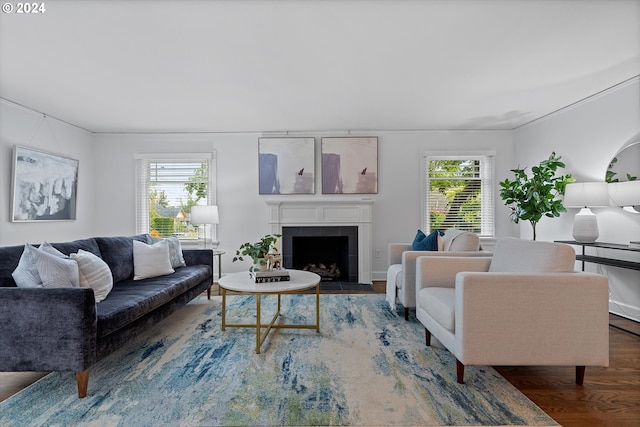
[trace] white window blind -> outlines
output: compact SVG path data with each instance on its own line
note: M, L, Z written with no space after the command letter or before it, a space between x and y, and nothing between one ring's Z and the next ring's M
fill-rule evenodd
M431 231L438 229L444 230L450 228L473 232L483 237L494 237L494 156L492 152L476 153L437 154L426 152L424 156L424 174L425 178L424 193L425 197L424 210L424 228Z
M137 233L148 233L155 230L162 236L175 235L182 239L198 239L198 229L190 224L190 212L193 205L204 205L215 204L214 196L215 192L215 158L214 153L179 153L175 154L136 154L136 227Z

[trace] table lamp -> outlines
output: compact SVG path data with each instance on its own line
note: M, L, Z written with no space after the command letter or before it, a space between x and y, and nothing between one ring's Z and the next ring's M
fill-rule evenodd
M218 224L219 220L218 207L210 205L196 205L191 207L191 224L196 225L204 225L204 238L205 248L207 245L207 224ZM214 242L212 240L212 247Z
M615 206L622 207L625 211L636 214L640 213L640 180L635 180L633 181L614 182L608 184L609 193L611 200Z
M583 182L581 183L573 183L567 184L564 195L563 207L568 208L581 208L580 212L576 214L574 219L573 234L575 241L582 243L592 243L596 241L599 236L597 218L590 208L595 207L609 207L608 183L604 182Z

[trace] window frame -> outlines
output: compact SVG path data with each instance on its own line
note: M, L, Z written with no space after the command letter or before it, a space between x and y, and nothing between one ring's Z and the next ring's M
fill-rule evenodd
M478 235L483 238L495 238L495 164L496 150L462 150L423 150L421 166L422 178L421 188L422 198L422 225L426 231L431 229L430 206L431 200L430 189L429 162L432 160L481 160L480 170L481 174L481 231ZM489 175L485 177L482 177L483 172Z
M216 153L214 149L212 152L203 153L199 152L191 153L136 153L134 157L136 165L135 168L135 202L136 234L145 234L149 232L149 180L148 169L150 163L159 162L186 162L207 163L208 167L207 198L208 205L216 205ZM206 234L212 237L212 241L217 241L217 225L207 225L211 231ZM195 239L181 239L186 243Z

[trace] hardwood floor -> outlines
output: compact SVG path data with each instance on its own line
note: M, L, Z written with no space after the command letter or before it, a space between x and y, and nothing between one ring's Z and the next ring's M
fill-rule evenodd
M497 371L557 422L565 427L628 427L640 425L640 337L610 326L610 366L606 368L587 367L583 387L575 384L574 367L494 367ZM638 329L638 323L619 318L612 320L618 324L623 324L629 329Z
M606 368L587 367L583 387L575 384L575 369L570 367L495 367L498 372L561 425L565 427L630 427L640 425L640 337L632 333L640 334L640 324L612 315L610 333L610 366ZM45 373L0 373L0 402L47 374ZM385 293L385 282L373 282L374 293ZM217 295L217 289L213 289L212 295ZM630 333L617 328L629 329Z
M2 401L48 374L48 372L0 372L0 401Z

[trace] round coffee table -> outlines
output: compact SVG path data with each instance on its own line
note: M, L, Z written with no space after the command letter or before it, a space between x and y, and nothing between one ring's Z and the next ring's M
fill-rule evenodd
M227 327L248 328L256 328L256 353L260 354L260 348L271 329L280 328L313 329L320 333L320 276L311 272L296 270L288 270L291 280L278 282L256 283L247 272L229 274L217 281L222 295L222 328L223 332ZM315 324L274 324L280 314L282 294L292 293L316 287L316 319ZM226 291L232 291L256 296L256 324L232 323L226 323ZM261 296L276 294L278 298L277 305L277 310L269 324L261 324ZM265 328L264 335L260 332Z

